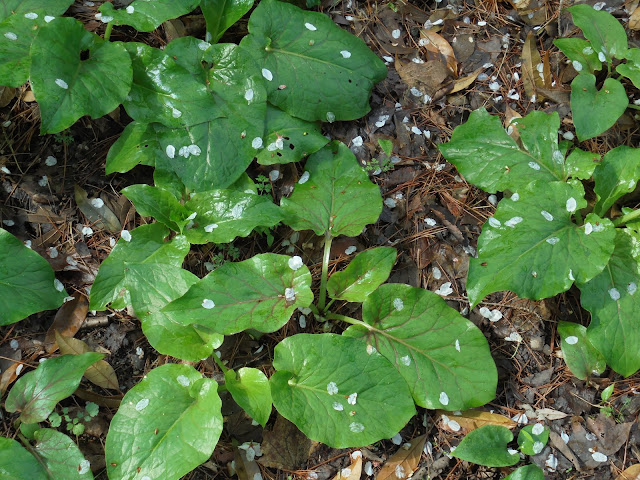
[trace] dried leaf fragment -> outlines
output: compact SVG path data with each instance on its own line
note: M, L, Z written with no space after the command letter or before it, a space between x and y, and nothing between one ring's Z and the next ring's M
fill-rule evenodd
M409 442L410 446L408 448L402 447L392 456L388 460L377 475L377 480L400 480L409 478L418 466L426 440L426 435L414 438Z
M468 432L486 425L497 425L512 429L516 427L518 424L508 417L502 415L479 410L466 410L457 415L443 410L437 410L438 415L447 415L451 420L455 420L460 426L460 427Z

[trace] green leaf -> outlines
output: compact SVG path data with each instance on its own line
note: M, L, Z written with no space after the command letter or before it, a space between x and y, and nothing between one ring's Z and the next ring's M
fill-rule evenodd
M172 219L177 218L185 218L189 216L188 210L177 200L173 194L161 188L148 185L141 184L139 185L132 185L122 190L122 192L134 205L138 213L142 216L150 216L174 231L181 232L183 225L179 225Z
M627 36L624 28L613 15L603 10L597 11L589 5L582 4L573 6L568 9L572 15L574 24L581 29L585 37L591 44L596 53L603 52L609 61L613 58L623 58L628 48Z
M390 247L377 247L358 254L343 271L339 271L330 276L327 286L327 292L331 298L353 302L362 302L377 288L388 279L395 262L397 253L395 249Z
M468 433L467 435L451 454L453 456L469 462L492 467L501 467L513 465L520 461L520 457L518 453L509 453L507 444L513 440L513 435L509 429L503 426L491 425L485 425Z
M207 40L216 43L227 29L246 14L254 4L254 0L201 0L200 7L205 18L207 33Z
M268 105L267 110L265 129L266 133L263 143L266 148L261 149L257 155L258 163L265 165L280 164L296 162L317 151L330 141L323 135L319 124L305 121L291 116L279 109Z
M209 333L192 325L184 325L176 322L159 311L166 305L188 291L190 287L199 281L197 277L186 270L174 265L160 264L135 264L128 266L125 284L131 295L131 303L136 314L141 321L144 334L151 345L160 353L189 361L197 362L207 357L222 344L223 336L219 334Z
M51 267L47 261L35 252L25 246L21 241L5 230L0 227L0 325L6 325L14 323L34 313L59 307L63 302L66 295L62 284L57 280Z
M478 258L470 258L467 291L472 308L491 292L510 290L520 297L538 300L551 297L570 288L574 281L585 282L593 278L604 269L613 251L613 241L615 230L610 220L589 214L581 227L572 222L572 214L587 206L582 185L578 183L569 184L561 182L536 182L506 198L501 200L493 217L484 225L478 243Z
M215 190L192 194L191 199L185 204L184 208L191 216L195 211L194 226L186 231L187 238L192 244L217 243L229 243L237 237L246 237L258 226L271 227L282 221L282 213L280 208L274 204L270 198L251 193L242 192L231 190Z
M156 131L159 125L149 124L134 121L127 125L119 137L109 150L106 160L105 174L109 174L117 172L123 173L130 170L139 164L151 166L155 166L155 157L163 152L156 135Z
M50 478L44 468L32 454L27 450L16 440L4 437L0 437L0 477L4 480L23 480L26 478L30 480L49 480ZM0 9L2 4L0 2Z
M47 14L52 16L61 15L67 11L68 7L74 2L71 0L0 0L0 21L3 21L13 15L22 15L37 10L46 9Z
M102 14L102 20L106 21L108 17L112 17L115 25L129 25L142 32L149 32L154 30L167 20L176 18L189 13L195 9L198 5L200 0L136 0L127 6L127 8L115 9L112 3L106 2L101 5L99 10Z
M468 181L491 193L507 190L517 190L536 180L549 182L566 179L563 156L558 144L559 115L555 112L551 115L535 111L517 121L524 149L520 148L506 132L497 116L490 115L485 109L481 108L471 113L468 121L454 130L450 142L440 145L440 150L445 158L456 166Z
M56 404L73 393L78 386L86 369L91 365L105 356L102 354L92 352L79 355L65 355L48 359L34 370L27 373L16 381L7 398L4 408L9 412L21 412L19 419L25 423L34 423L44 421L53 410Z
M574 376L583 380L586 380L595 374L599 375L603 373L606 367L606 363L604 358L588 340L586 327L575 323L561 321L558 324L558 331L562 339L561 346L564 360Z
M529 425L525 426L520 430L517 441L520 448L524 454L532 456L541 453L548 441L549 437L549 428L539 423L534 424L536 425Z
M158 122L169 127L177 127L193 125L221 117L222 113L204 83L200 82L188 71L177 63L165 52L140 43L130 42L125 44L131 59L133 70L133 82L128 96L124 99L123 104L128 114L134 119L142 123Z
M269 381L263 372L254 368L242 367L238 371L228 370L225 374L225 385L235 401L256 421L264 427L269 418L272 408L272 404L271 391Z
M601 392L601 399L604 403L605 402L610 398L614 390L616 384L612 384L607 387Z
M368 101L373 85L385 78L387 70L382 61L372 52L362 40L340 28L325 14L306 11L287 3L271 0L262 0L249 19L249 35L243 38L240 45L256 58L262 70L270 102L293 116L309 121L353 120L363 116L371 110Z
M105 450L108 478L123 480L140 480L144 477L177 480L208 459L215 448L223 427L220 399L217 390L217 384L213 379L205 378L191 366L180 364L166 364L150 371L143 380L126 393L117 412L111 422L107 436Z
M593 73L602 69L602 62L599 60L597 51L595 51L591 43L583 38L566 38L556 39L552 42L572 61L573 68L579 73Z
M281 203L285 216L284 222L295 230L312 230L318 235L330 234L333 238L340 235L358 236L367 224L375 223L382 210L382 200L378 186L371 182L367 174L350 151L343 143L333 142L308 158L305 167L306 171L301 177L290 198L283 198Z
M359 349L368 353L373 347L390 361L408 384L417 405L432 409L460 410L483 405L495 398L497 373L486 339L480 330L454 310L439 296L429 291L400 284L384 284L366 298L363 304L362 317L367 326L353 325L344 333L349 336L361 337Z
M640 236L629 229L617 229L615 240L615 250L603 272L586 283L578 285L581 291L581 305L592 314L591 322L587 330L587 337L593 345L604 357L608 365L618 373L626 377L636 372L640 367L640 351L637 347L640 341L640 331L637 327L637 313L640 308L640 295L636 291L640 282L640 262L638 256L637 245L640 240Z
M627 52L625 56L628 62L619 64L616 68L617 73L626 77L630 80L636 88L640 88L640 49L636 48L630 48Z
M629 102L623 85L617 79L611 78L606 79L601 89L597 91L595 75L590 74L580 74L571 82L571 109L573 113L573 121L579 141L583 141L601 134L611 127L625 111Z
M56 430L46 428L36 431L35 436L37 443L35 449L39 458L46 468L51 479L93 479L89 461L84 456L74 441L66 435Z
M568 177L586 180L590 179L601 158L599 154L581 150L582 149L576 148L571 151L571 152L566 159L566 172Z
M66 129L82 116L88 115L92 118L99 118L115 109L126 97L132 85L132 71L130 58L122 44L105 41L98 36L85 30L82 22L66 17L53 19L47 26L40 29L31 46L31 63L30 76L31 86L41 111L41 133L55 133ZM84 60L83 55L89 55Z
M32 42L38 31L45 23L45 10L40 9L32 11L21 14L15 14L0 23L0 57L0 85L14 87L18 87L28 81L31 62L30 49Z
M544 473L542 469L536 465L530 464L532 465L526 465L518 468L505 478L504 480L545 480Z
M108 304L118 301L117 305L126 306L126 301L122 301L126 293L125 282L128 267L134 264L167 264L180 266L189 249L190 245L184 236L178 236L165 243L165 239L169 233L168 229L160 223L143 225L128 233L131 237L127 242L127 235L119 240L109 256L102 263L92 287L90 297L90 310L104 310Z
M604 216L612 205L622 196L635 190L639 178L640 180L640 149L630 147L622 145L611 150L605 154L600 164L598 164L593 173L595 184L594 190L597 195L598 200L594 208L594 212L600 216Z
M378 139L378 143L383 151L388 158L392 155L393 147L393 141L385 139Z
M251 328L265 333L272 332L282 327L290 318L296 308L309 306L313 299L310 273L306 265L298 266L293 262L289 265L291 257L273 254L260 254L242 262L226 263L192 286L184 296L170 303L161 310L163 314L175 321L184 325L195 324L206 327L212 331L227 335L240 332Z
M367 354L360 341L334 334L297 334L284 339L275 347L273 365L276 370L270 381L274 405L280 414L295 424L309 438L336 448L364 446L395 435L416 412L405 382L385 358L376 353Z

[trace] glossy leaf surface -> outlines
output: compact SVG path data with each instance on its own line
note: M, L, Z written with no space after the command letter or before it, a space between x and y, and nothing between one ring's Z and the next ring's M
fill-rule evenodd
M49 16L62 15L74 1L71 0L0 0L0 21L3 21L13 15L25 14L37 10L46 9Z
M587 333L587 328L579 324L570 322L561 322L558 323L558 331L561 337L561 346L564 360L574 376L583 380L586 380L595 374L599 375L603 373L606 367L606 362L603 356L592 344L588 338Z
M589 41L581 38L571 37L573 38L565 38L555 39L553 43L572 61L574 69L579 73L582 72L592 74L602 69L602 63L598 57L598 52L594 49Z
M153 166L155 165L155 157L163 152L156 135L157 125L143 123L134 121L128 124L116 141L109 150L106 160L106 174L117 172L123 173L128 171L139 164Z
M164 225L174 231L181 232L186 221L181 221L189 216L188 210L177 200L173 194L168 191L158 187L154 187L149 185L140 184L128 186L121 191L134 205L138 213L142 216L151 216ZM175 219L180 219L180 224L176 223Z
M623 85L617 79L607 78L600 90L597 89L595 76L591 74L580 74L571 82L571 107L573 114L573 120L579 141L583 141L601 134L611 127L625 111L629 102Z
M99 9L102 14L102 19L104 20L109 17L113 18L113 22L117 25L129 25L142 32L149 32L155 29L167 20L173 19L189 13L195 9L198 5L200 0L136 0L129 4L127 8L115 9L111 2L106 2L101 5Z
M28 80L31 63L30 50L32 42L40 28L47 23L43 20L46 15L42 9L35 11L12 15L0 23L0 59L0 85L14 87L18 87Z
M45 466L51 479L86 480L93 479L89 461L84 456L74 441L68 436L56 430L48 428L44 428L36 431L35 436L37 443L35 448L39 458Z
M596 10L589 5L585 4L571 6L568 9L572 16L574 24L581 29L586 39L590 42L593 49L596 53L603 52L609 61L612 57L623 58L627 50L628 46L627 35L624 28L617 19L607 12L603 10Z
M504 480L543 480L545 479L543 470L536 465L530 464L532 465L526 465L518 468L505 478Z
M507 444L513 440L513 435L510 430L505 427L493 425L487 425L470 432L463 439L451 455L469 462L492 467L501 467L513 465L520 461L520 457L518 453L509 453Z
M16 440L4 437L0 437L0 478L7 480L22 480L26 478L30 480L51 480L44 468L33 455Z
M594 208L594 212L599 215L604 216L612 205L624 195L634 191L636 187L638 179L640 179L640 149L630 147L623 145L609 151L604 155L600 164L598 164L593 173L595 184L594 190L597 195L598 200Z
M538 423L534 425L525 425L520 431L518 435L517 441L521 451L526 455L530 455L531 456L539 454L547 443L549 439L549 428Z
M218 41L225 31L248 12L254 4L254 0L201 0L200 7L205 18L207 31L207 38L214 43Z
M238 371L228 370L225 374L225 385L235 401L241 407L257 422L264 427L269 418L272 408L271 387L270 389L269 381L263 372L254 368L242 367Z

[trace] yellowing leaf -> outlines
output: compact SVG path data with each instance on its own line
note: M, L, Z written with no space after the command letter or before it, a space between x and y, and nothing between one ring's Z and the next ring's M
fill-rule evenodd
M540 76L540 72L538 71L538 67L542 62L541 58L536 46L536 37L532 31L530 31L523 46L522 55L522 74L524 90L527 96L531 97L535 95L537 91L537 87L545 87L544 81Z
M103 388L114 389L119 390L119 385L118 380L114 370L105 360L99 360L86 369L84 377L91 382ZM55 331L56 342L62 354L70 354L77 355L92 351L88 345L81 340L69 337L64 337Z
M502 415L479 410L467 410L457 415L447 411L441 410L437 410L438 415L446 415L450 420L454 420L459 424L461 428L470 431L486 425L497 425L512 429L517 425L514 421L507 417Z
M411 446L407 448L401 447L386 463L377 475L377 480L402 480L411 476L419 463L426 440L426 435L415 438L409 442Z
M52 353L56 351L58 347L56 343L55 333L59 333L62 337L73 337L77 332L86 318L88 311L88 302L84 296L80 295L76 295L74 299L63 304L56 314L54 320L45 337L46 353Z
M357 451L352 453L351 458L352 458L352 462L350 466L346 468L341 469L338 473L332 480L360 480L362 469L362 456L361 452ZM354 454L356 455L354 460Z
M615 480L640 480L640 464L635 464L621 472L619 476Z
M483 68L479 68L471 74L464 77L459 78L454 81L453 87L450 93L455 93L459 91L463 90L469 87L477 79L478 75L482 72Z
M427 29L422 29L420 33L421 40L421 44L423 44L427 51L433 54L436 54L434 59L438 60L438 55L442 55L444 58L447 66L453 75L457 77L458 71L458 63L452 47L446 39L434 31Z

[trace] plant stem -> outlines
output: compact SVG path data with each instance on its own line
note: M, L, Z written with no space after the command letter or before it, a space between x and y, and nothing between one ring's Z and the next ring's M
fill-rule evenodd
M229 369L223 364L221 360L216 353L217 352L213 352L212 357L213 358L215 362L222 371L224 373L226 373Z
M636 105L632 103L628 103L630 104L626 107L633 109L640 110L640 106Z
M109 22L106 27L104 35L104 39L105 41L109 41L110 40L110 36L113 28L113 22Z
M622 216L614 220L613 221L614 226L619 226L627 223L640 217L640 209L637 209Z
M369 328L369 325L362 321L343 315L331 313L326 317L329 320L338 320L354 325L360 325L366 327L364 328Z
M318 309L321 314L325 314L326 293L326 289L328 277L328 269L330 256L330 252L332 240L331 234L326 234L325 239L323 257L320 291L318 303Z

